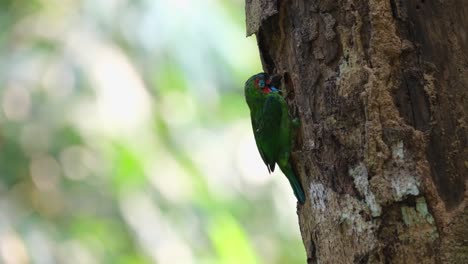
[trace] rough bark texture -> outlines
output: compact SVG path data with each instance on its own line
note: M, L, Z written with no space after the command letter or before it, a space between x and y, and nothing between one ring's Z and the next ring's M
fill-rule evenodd
M307 203L298 207L299 223L309 263L468 263L468 179L467 117L468 59L468 4L459 0L246 0L248 34L256 34L265 72L282 74L292 115L299 117L301 121L300 133L293 156L293 162L307 193Z

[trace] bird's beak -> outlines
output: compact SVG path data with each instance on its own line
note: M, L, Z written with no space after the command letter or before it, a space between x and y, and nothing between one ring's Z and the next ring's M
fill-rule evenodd
M278 74L279 75L270 75L268 80L267 83L268 86L271 87L279 88L281 85L282 76Z

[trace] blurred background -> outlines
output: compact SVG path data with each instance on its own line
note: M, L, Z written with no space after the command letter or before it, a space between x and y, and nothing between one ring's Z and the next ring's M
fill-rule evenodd
M243 83L251 75L262 70L254 36L245 38L244 0L0 0L0 263L185 263L305 263L305 255L297 222L295 199L287 181L279 172L269 175L257 151L251 129L248 110L243 98Z

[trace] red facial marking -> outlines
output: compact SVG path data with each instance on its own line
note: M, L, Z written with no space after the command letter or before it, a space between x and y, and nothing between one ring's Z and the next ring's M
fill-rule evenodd
M262 90L263 93L266 94L271 93L271 89L269 87L265 86Z

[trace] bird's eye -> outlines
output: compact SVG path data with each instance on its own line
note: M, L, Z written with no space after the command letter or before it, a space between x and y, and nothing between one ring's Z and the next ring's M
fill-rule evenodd
M265 86L265 81L262 79L258 81L258 85L261 89L262 88Z

